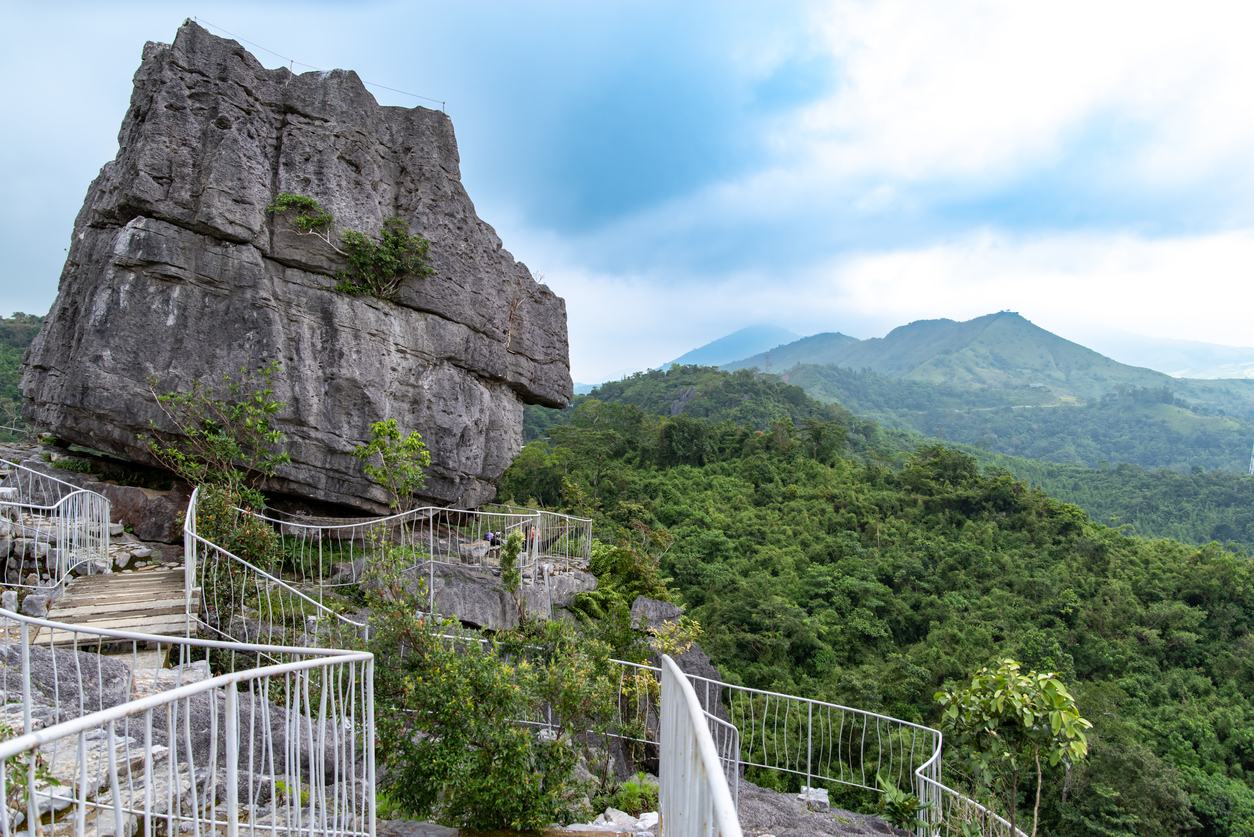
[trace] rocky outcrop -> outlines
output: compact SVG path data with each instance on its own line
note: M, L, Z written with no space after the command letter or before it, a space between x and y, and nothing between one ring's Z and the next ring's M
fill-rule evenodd
M101 170L77 218L57 301L29 352L22 384L28 420L62 438L136 461L151 462L142 436L164 421L147 380L155 376L159 393L279 361L274 395L286 405L278 418L292 460L267 489L376 510L388 499L366 477L350 450L367 438L369 423L388 417L422 433L432 453L426 498L470 508L487 500L520 447L523 404L565 405L571 393L564 303L508 253L493 230L478 218L460 180L458 152L450 119L438 110L379 107L353 71L294 74L285 69L266 70L242 47L186 22L171 45L148 43L119 137L120 154ZM282 191L312 196L334 213L336 234L348 228L376 236L386 218L399 216L430 242L431 276L407 280L394 303L336 293L332 276L345 263L324 241L294 233L265 209Z
M467 626L495 631L514 629L520 624L520 604L502 583L499 569L424 563L407 572L411 582L410 592L417 597L425 596L426 585L432 585L435 612L454 618ZM531 620L543 620L561 616L560 611L569 605L577 594L596 589L596 578L589 573L577 569L558 572L542 572L541 578L535 580L525 579L520 588L521 606Z

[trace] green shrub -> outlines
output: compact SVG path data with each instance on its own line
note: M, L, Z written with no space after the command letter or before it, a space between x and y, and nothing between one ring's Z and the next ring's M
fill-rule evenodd
M404 574L411 561L405 551L376 544L365 582L372 632L368 647L375 655L375 684L377 751L383 769L380 790L392 811L471 829L535 829L588 812L579 809L585 790L572 778L579 751L573 730L581 726L586 700L575 688L595 666L558 636L553 642L554 651L546 660L505 659L495 641L478 642L475 635L456 638L462 632L457 623L420 612L427 605L421 582ZM513 720L534 715L542 699L551 704L557 717L570 719L551 737L542 737ZM343 636L340 641L364 644L353 636ZM612 695L612 684L605 684L605 695Z
M267 208L267 213L286 217L293 233L316 236L347 260L346 269L336 272L335 277L339 282L335 289L351 295L366 295L392 301L406 278L425 277L433 271L427 264L429 242L420 236L409 236L408 222L398 217L387 218L383 223L378 243L360 231L346 230L341 233L339 246L332 239L333 215L312 197L281 192Z
M639 773L617 786L613 793L606 796L597 797L593 802L594 809L599 810L612 807L637 817L646 812L658 811L658 785L643 773Z

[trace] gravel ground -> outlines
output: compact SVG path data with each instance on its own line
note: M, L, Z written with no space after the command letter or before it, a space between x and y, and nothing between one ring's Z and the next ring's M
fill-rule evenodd
M884 837L898 834L879 818L837 809L811 811L793 794L785 794L759 787L742 779L739 791L739 817L745 837L768 835L775 837ZM428 823L399 820L377 822L378 837L454 837L458 832L454 829ZM557 836L570 837L571 832L545 832Z
M742 779L739 788L738 810L742 829L746 837L769 834L775 837L862 837L866 835L893 835L897 833L878 817L854 813L835 808L815 811L808 810L795 794L785 794L762 788Z

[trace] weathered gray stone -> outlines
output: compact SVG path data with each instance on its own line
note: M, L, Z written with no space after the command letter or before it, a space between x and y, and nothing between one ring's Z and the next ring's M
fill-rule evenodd
M186 510L191 495L182 490L160 491L130 486L100 484L91 488L109 499L112 520L130 527L136 540L168 543L180 543L183 536L179 513Z
M578 570L548 575L547 588L553 609L568 607L576 595L596 589L596 577L590 573Z
M47 616L48 610L48 599L46 595L30 593L23 599L21 607L21 612L25 615L36 618L43 618Z
M631 624L634 629L643 631L651 628L655 629L659 628L666 622L674 622L679 619L683 612L681 608L671 603L653 599L642 596L638 596L631 606Z
M879 818L838 809L818 811L811 810L792 793L783 793L759 787L741 778L738 791L738 814L741 826L746 834L770 834L779 837L869 837L873 835L891 835L899 833Z
M17 591L13 590L5 590L0 595L0 608L12 612L16 612L18 605L18 600Z
M136 461L152 462L144 440L151 419L166 426L146 380L155 374L163 391L280 361L283 371L273 379L275 397L286 405L276 418L292 460L267 487L272 490L382 511L388 500L350 452L369 436L369 423L390 417L422 433L433 455L425 497L473 507L493 497L496 481L520 448L523 403L563 406L571 395L564 303L506 252L494 231L478 218L460 180L458 152L450 120L439 111L378 106L354 72L292 74L286 69L266 70L240 46L187 22L171 45L148 44L120 136L120 151L91 186L75 226L57 300L29 352L22 384L26 419L58 436ZM430 241L430 277L405 281L396 304L332 291L342 258L316 237L296 235L265 211L281 191L316 197L334 213L338 228L377 234L385 218L399 216Z
M490 548L489 544L485 541L480 540L458 545L460 560L465 564L473 566L480 567L484 565Z

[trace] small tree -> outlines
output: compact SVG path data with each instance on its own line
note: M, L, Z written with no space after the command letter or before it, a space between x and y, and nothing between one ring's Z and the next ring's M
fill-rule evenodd
M521 589L522 576L518 564L518 558L524 549L524 537L521 532L515 531L508 536L502 549L500 563L502 582L514 600L519 613L519 624L523 625L526 621L526 608Z
M275 400L272 379L281 366L276 361L252 373L241 367L239 380L223 375L224 389L216 392L198 380L188 389L157 395L158 379L154 376L148 379L150 390L173 430L167 431L150 422L152 436L144 437L153 456L164 466L193 485L207 484L224 487L249 505L264 507L264 499L254 487L260 479L274 475L278 467L291 461L289 455L278 447L285 437L274 425L273 420L284 404Z
M197 380L190 389L157 395L158 379L149 377L150 390L172 429L162 429L150 421L153 436L145 437L151 453L165 467L200 489L197 523L199 535L231 553L262 566L276 566L280 560L279 534L259 517L244 512L240 507L265 508L265 498L256 487L261 479L274 475L278 467L290 461L289 455L278 447L285 438L272 421L284 404L275 400L271 380L280 367L277 361L252 373L241 368L239 380L223 375L223 389L216 392ZM213 612L225 614L234 606L226 576L209 586ZM214 562L214 572L230 573L227 562Z
M1020 663L1010 659L1001 659L994 670L985 668L976 673L968 688L955 692L940 691L934 696L943 708L943 724L953 734L973 779L991 790L998 785L1008 794L1008 813L1013 834L1017 817L1017 787L1023 772L1035 766L1036 786L1032 835L1036 835L1042 779L1041 756L1045 756L1051 766L1080 762L1087 755L1087 738L1083 731L1093 726L1079 715L1074 700L1055 673L1020 672Z
M566 625L537 627L504 649L493 640L463 633L457 622L422 613L425 603L423 584L409 569L412 559L400 549L378 549L370 559L364 587L371 614L369 642L353 632L338 639L374 652L377 753L384 768L379 785L402 815L480 830L533 829L589 814L582 800L589 789L573 777L580 737L587 729L604 730L611 712L616 680L606 675L608 650L584 641ZM515 720L536 716L542 706L550 710L556 735L540 736Z
M339 280L336 290L352 295L366 295L392 301L406 278L427 276L433 271L427 264L429 242L420 236L410 236L408 222L400 217L390 217L383 222L378 243L363 232L348 229L341 233L339 246L335 242L332 233L334 216L316 200L307 196L281 192L267 208L268 213L286 219L292 231L299 235L311 235L321 240L347 260L347 268L337 272L334 277Z
M340 281L336 289L352 295L366 295L392 301L406 277L426 277L433 271L427 264L429 242L420 236L410 236L408 222L398 217L393 217L384 221L377 243L365 234L350 230L342 234L342 252L347 258L348 268L335 274Z
M420 434L414 430L403 436L395 418L370 424L372 439L368 444L355 446L352 454L363 461L366 474L385 488L392 499L390 507L395 509L399 506L408 507L412 502L412 494L426 483L423 469L430 466L430 454ZM381 464L375 465L372 461L377 456Z

